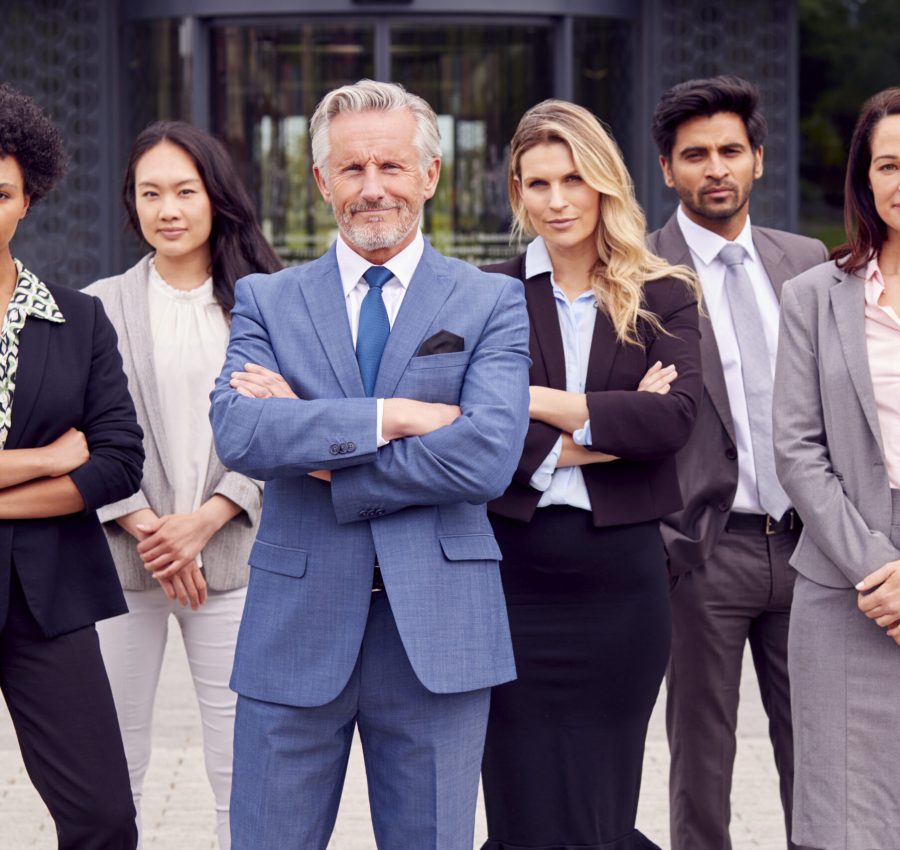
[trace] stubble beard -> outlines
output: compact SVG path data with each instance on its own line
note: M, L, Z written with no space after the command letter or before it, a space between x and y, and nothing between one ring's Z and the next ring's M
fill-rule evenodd
M419 220L421 208L415 209L405 202L398 201L389 205L350 204L342 213L334 211L341 230L351 244L365 251L375 251L393 248L404 240ZM396 212L396 222L381 221L355 222L353 217L358 211L384 210L388 216Z
M748 203L752 188L752 183L746 187L734 186L736 191L733 202L725 206L718 204L704 202L704 196L698 191L696 195L692 194L689 190L676 187L677 194L684 207L697 216L708 220L721 221L731 219L742 210Z

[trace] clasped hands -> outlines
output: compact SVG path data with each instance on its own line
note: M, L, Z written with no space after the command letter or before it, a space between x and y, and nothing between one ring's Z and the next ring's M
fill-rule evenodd
M886 630L887 635L900 645L900 559L887 563L864 578L856 587L858 594L858 609L878 625Z
M462 415L459 406L434 402L425 402L403 398L388 398L383 401L381 434L388 441L404 437L423 436L449 424ZM243 371L231 372L230 385L240 394L249 398L263 399L276 398L299 399L288 383L280 374L256 364L246 363ZM331 471L322 469L307 473L312 477L327 482L331 482Z

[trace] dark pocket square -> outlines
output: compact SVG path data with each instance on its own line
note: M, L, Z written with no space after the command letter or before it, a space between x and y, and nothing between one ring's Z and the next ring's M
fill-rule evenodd
M464 338L447 330L441 330L424 341L417 353L417 356L426 356L440 354L459 352L464 351Z

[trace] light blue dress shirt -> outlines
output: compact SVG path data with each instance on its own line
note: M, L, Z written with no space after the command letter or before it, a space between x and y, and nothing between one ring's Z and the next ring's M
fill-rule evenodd
M525 273L527 279L549 272L562 336L566 371L566 392L584 393L590 353L597 312L594 293L588 290L571 303L554 279L551 260L544 241L539 236L526 248ZM556 468L563 447L561 436L530 480L530 486L543 492L538 507L553 505L567 505L591 511L591 504L580 467ZM572 435L578 445L591 445L590 421Z

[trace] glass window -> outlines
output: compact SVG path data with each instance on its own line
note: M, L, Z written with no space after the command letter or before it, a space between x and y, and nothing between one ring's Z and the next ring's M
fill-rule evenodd
M478 263L508 257L512 252L508 242L510 219L506 184L510 140L521 115L531 106L553 94L552 58L553 54L553 32L550 26L401 24L391 28L391 77L432 104L439 117L443 150L442 175L436 195L426 208L423 228L440 251Z
M374 74L373 27L366 25L301 24L292 26L225 26L213 28L212 126L228 147L248 190L256 198L262 230L286 263L300 262L320 256L334 238L336 227L331 211L321 200L313 178L309 150L308 123L319 100L333 88Z
M128 85L127 114L128 145L148 124L158 120L191 120L190 89L190 56L186 26L177 18L134 23L126 29L125 54L127 58Z
M574 26L573 86L575 102L590 110L607 124L629 164L633 162L634 80L639 77L635 74L634 24L629 21L594 18L575 18Z

